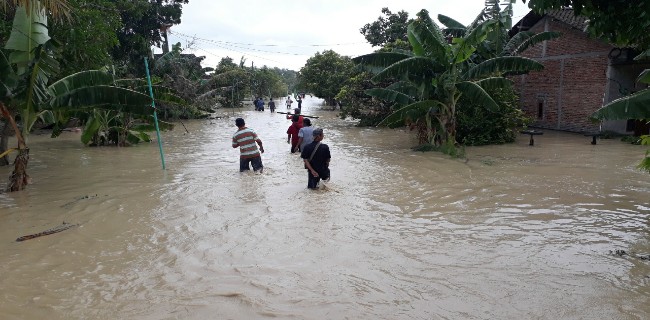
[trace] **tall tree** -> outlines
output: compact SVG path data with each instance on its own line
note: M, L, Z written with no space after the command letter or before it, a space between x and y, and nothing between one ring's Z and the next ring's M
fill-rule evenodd
M145 0L114 0L115 6L121 15L122 28L118 32L119 45L112 50L112 56L118 64L122 73L126 75L132 74L139 75L144 74L144 67L142 61L143 57L150 56L152 46L161 46L164 40L166 28L181 23L182 7L183 4L187 4L190 0L157 0L153 1Z
M60 43L66 44L61 49L61 74L68 75L82 70L97 69L113 64L113 60L110 51L119 44L116 31L122 28L120 13L117 9L113 0L67 0L72 11L68 20L54 20L49 29L50 35Z
M355 65L349 57L341 55L332 50L325 50L323 53L317 52L314 56L309 58L304 66L299 73L299 83L304 89L318 97L325 99L327 104L333 104L333 99L339 92L343 86L351 77L355 69Z
M385 46L386 44L393 43L399 40L406 42L407 40L406 33L407 25L413 20L408 18L408 13L402 10L396 13L392 13L387 7L381 9L382 15L374 22L365 24L360 30L360 32L372 46Z

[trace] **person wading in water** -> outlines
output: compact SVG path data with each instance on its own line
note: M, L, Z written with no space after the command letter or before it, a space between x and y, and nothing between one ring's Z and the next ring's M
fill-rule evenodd
M275 101L274 103L273 99L272 97L268 103L268 107L269 105L270 111L271 113L275 112Z
M323 129L319 128L313 130L313 135L314 141L307 145L301 153L301 157L304 161L305 167L308 171L308 189L318 189L318 185L321 179L327 181L330 177L329 165L331 157L328 145L321 143L324 137Z
M261 153L264 153L264 149L261 140L253 130L245 126L245 121L241 118L237 118L235 121L236 126L238 127L238 131L233 135L232 142L232 147L235 148L240 147L240 172L246 171L250 170L249 163L252 165L254 172L263 173L263 166L261 158Z

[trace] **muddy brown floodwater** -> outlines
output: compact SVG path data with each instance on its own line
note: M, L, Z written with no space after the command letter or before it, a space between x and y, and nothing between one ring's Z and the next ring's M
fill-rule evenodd
M215 120L185 121L189 134L181 126L163 134L167 171L162 171L156 143L127 148L90 148L81 146L78 133L67 133L57 139L32 134L29 172L34 182L23 192L0 195L0 314L2 319L550 319L650 319L650 252L650 176L635 169L645 149L615 140L603 140L593 146L587 136L547 131L531 148L524 134L514 144L467 148L468 160L455 160L438 153L418 153L408 149L416 143L410 133L398 130L353 127L353 122L337 119L334 112L319 109L320 100L307 98L302 113L322 116L313 122L323 129L332 153L332 180L320 191L306 190L307 176L297 155L290 155L285 132L290 123L280 114L240 110ZM230 146L235 116L243 116L265 142L264 175L238 173L238 151ZM59 233L21 242L15 238L57 226L64 221L81 225ZM9 168L0 168L0 179L8 178ZM625 256L610 253L624 249Z

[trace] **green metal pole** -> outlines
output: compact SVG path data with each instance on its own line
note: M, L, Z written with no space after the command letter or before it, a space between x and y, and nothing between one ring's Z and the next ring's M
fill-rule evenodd
M154 110L153 114L155 122L155 125L157 136L161 159L162 165L162 169L164 170L166 169L164 155L163 151L162 144L156 110L154 97L152 89L152 85L150 75L148 63L148 59L146 56L144 59L147 79L149 90L150 96L152 100L152 107Z

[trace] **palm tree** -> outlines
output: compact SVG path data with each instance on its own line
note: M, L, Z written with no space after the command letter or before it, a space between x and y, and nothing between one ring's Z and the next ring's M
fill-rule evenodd
M461 96L474 104L483 106L489 110L497 110L499 106L486 90L508 87L512 83L503 76L509 72L524 72L544 69L542 65L528 58L509 56L499 56L475 63L477 48L482 45L498 22L492 19L477 22L469 27L461 37L453 38L445 37L442 31L431 19L426 10L421 10L417 15L417 19L408 25L408 38L414 51L379 52L358 57L353 60L378 72L372 79L376 81L391 79L397 80L394 84L386 88L369 89L366 93L377 98L394 102L398 108L379 124L391 126L400 126L406 121L426 123L427 132L427 143L449 154L456 155L456 105Z

